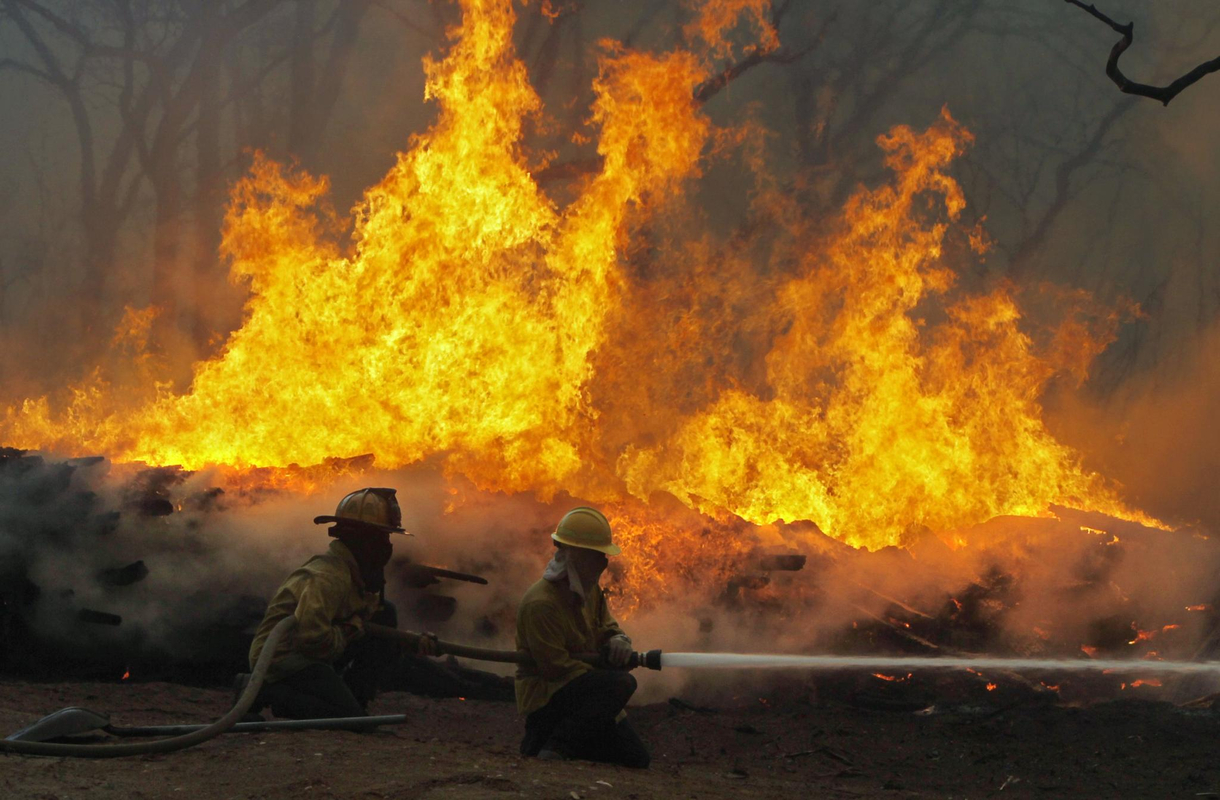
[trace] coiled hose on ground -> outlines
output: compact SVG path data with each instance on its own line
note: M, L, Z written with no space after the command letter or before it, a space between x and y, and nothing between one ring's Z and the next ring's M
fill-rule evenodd
M262 686L273 655L281 641L297 623L295 617L289 615L274 627L268 637L252 672L249 683L232 709L222 717L204 728L182 735L148 742L92 745L0 740L0 752L46 756L92 758L108 758L171 752L191 747L220 735L239 721L251 707Z
M272 630L253 669L250 680L234 707L224 716L207 726L189 733L149 742L96 745L0 740L0 751L20 754L65 757L104 758L171 752L194 746L224 733L240 720L250 708L262 687L272 656L281 641L296 624L295 617L289 616L279 622ZM531 657L525 652L481 648L443 641L427 635L432 644L431 649L435 655L452 655L478 660L506 663L530 663ZM395 639L414 649L426 635L369 623L366 632L373 637ZM647 653L633 653L626 666L630 669L643 666L653 669L661 669L660 650L654 650ZM596 654L573 654L573 658L597 664L601 658Z

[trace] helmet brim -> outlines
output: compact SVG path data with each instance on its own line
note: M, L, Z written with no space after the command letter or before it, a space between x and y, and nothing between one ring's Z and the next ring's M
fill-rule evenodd
M619 555L623 552L620 547L612 543L605 545L593 545L585 543L578 543L560 536L557 532L551 534L551 538L556 542L571 547L593 550L604 553L608 556L615 556Z
M339 517L332 515L324 515L322 516L316 516L313 520L315 524L343 523L355 526L364 526L375 531L408 536L414 536L400 527L396 527L343 517Z

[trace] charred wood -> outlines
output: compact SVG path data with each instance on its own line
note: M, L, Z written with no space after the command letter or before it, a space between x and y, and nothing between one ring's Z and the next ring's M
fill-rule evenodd
M143 560L138 560L124 566L101 570L97 575L97 580L104 585L115 587L125 587L140 582L148 576L149 570Z

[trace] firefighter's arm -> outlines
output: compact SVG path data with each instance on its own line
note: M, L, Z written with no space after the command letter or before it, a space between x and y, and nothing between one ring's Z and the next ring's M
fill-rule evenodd
M571 657L565 639L562 622L556 618L553 607L545 603L532 603L522 607L518 616L518 628L541 677L547 680L556 680L567 677L574 678L591 669L590 665Z
M322 575L313 575L302 587L294 614L297 620L297 626L294 636L297 650L305 656L322 661L333 661L343 652L350 639L334 621L348 587L340 580ZM359 635L353 631L352 636Z
M610 612L608 604L604 594L600 594L599 599L598 630L598 643L603 652L606 659L612 666L625 667L630 659L633 651L631 639L626 634Z
M382 608L383 598L371 593L365 593L364 598L366 604L346 619L338 621L337 625L347 644L364 637L367 632L366 623L370 622L373 616Z
M630 640L610 611L609 606L604 594L600 594L598 603L597 638L599 646L604 646L612 637L623 637L630 645Z

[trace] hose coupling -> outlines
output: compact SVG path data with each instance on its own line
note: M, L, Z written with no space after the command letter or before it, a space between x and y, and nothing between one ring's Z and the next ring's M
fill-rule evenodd
M629 664L629 668L633 669L641 667L659 671L662 668L661 659L662 650L658 649L654 649L646 652L633 652Z

